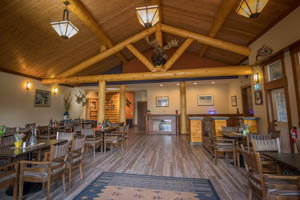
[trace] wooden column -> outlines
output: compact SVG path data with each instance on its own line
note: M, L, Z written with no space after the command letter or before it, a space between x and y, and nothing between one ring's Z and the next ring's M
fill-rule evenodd
M186 134L188 133L187 128L187 114L186 97L186 84L185 82L181 82L180 85L180 134Z
M126 91L126 87L125 85L121 85L120 88L120 94L119 105L120 103L119 108L119 118L120 122L122 122L126 123L126 96L125 98Z
M106 91L106 81L99 81L98 92L98 109L97 122L100 123L98 122L102 123L105 119L105 107Z

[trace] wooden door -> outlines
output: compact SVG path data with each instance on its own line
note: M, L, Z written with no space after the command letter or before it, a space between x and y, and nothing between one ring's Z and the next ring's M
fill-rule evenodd
M141 130L146 130L146 122L147 106L147 102L139 101L137 103L137 119L138 129Z
M246 115L253 115L253 107L252 92L251 85L243 87L242 88L242 95L243 109L243 113Z

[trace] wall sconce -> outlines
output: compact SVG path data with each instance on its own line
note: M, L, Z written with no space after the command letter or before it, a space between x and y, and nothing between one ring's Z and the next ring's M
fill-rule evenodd
M255 84L259 83L259 73L255 73L254 76L254 83L257 83Z
M53 93L55 96L58 92L58 88L54 87L56 88L53 88Z
M26 90L30 90L31 87L31 83L30 82L26 82L25 86Z

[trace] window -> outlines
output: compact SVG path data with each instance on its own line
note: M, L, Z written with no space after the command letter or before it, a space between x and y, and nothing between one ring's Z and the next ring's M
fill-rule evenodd
M274 114L276 114L277 121L280 122L288 122L287 113L286 103L285 98L285 93L284 88L280 88L282 89L276 89L271 91L273 102L274 110Z
M273 81L279 79L281 79L283 76L282 69L282 65L280 60L278 61L277 61L268 65L267 64L268 77L268 81Z

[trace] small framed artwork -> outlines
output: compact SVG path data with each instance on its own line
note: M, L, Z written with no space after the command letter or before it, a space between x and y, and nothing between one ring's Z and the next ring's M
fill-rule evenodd
M255 105L262 105L263 103L262 91L260 89L259 91L255 91L254 93L255 99Z
M51 105L51 93L50 91L40 90L37 89L36 91L35 98L34 106L37 107L50 107Z
M169 99L166 95L165 97L156 97L156 107L168 107L169 105Z
M197 102L198 106L213 106L214 104L214 99L213 95L198 95L198 97Z
M231 96L231 101L232 107L237 107L237 96Z

